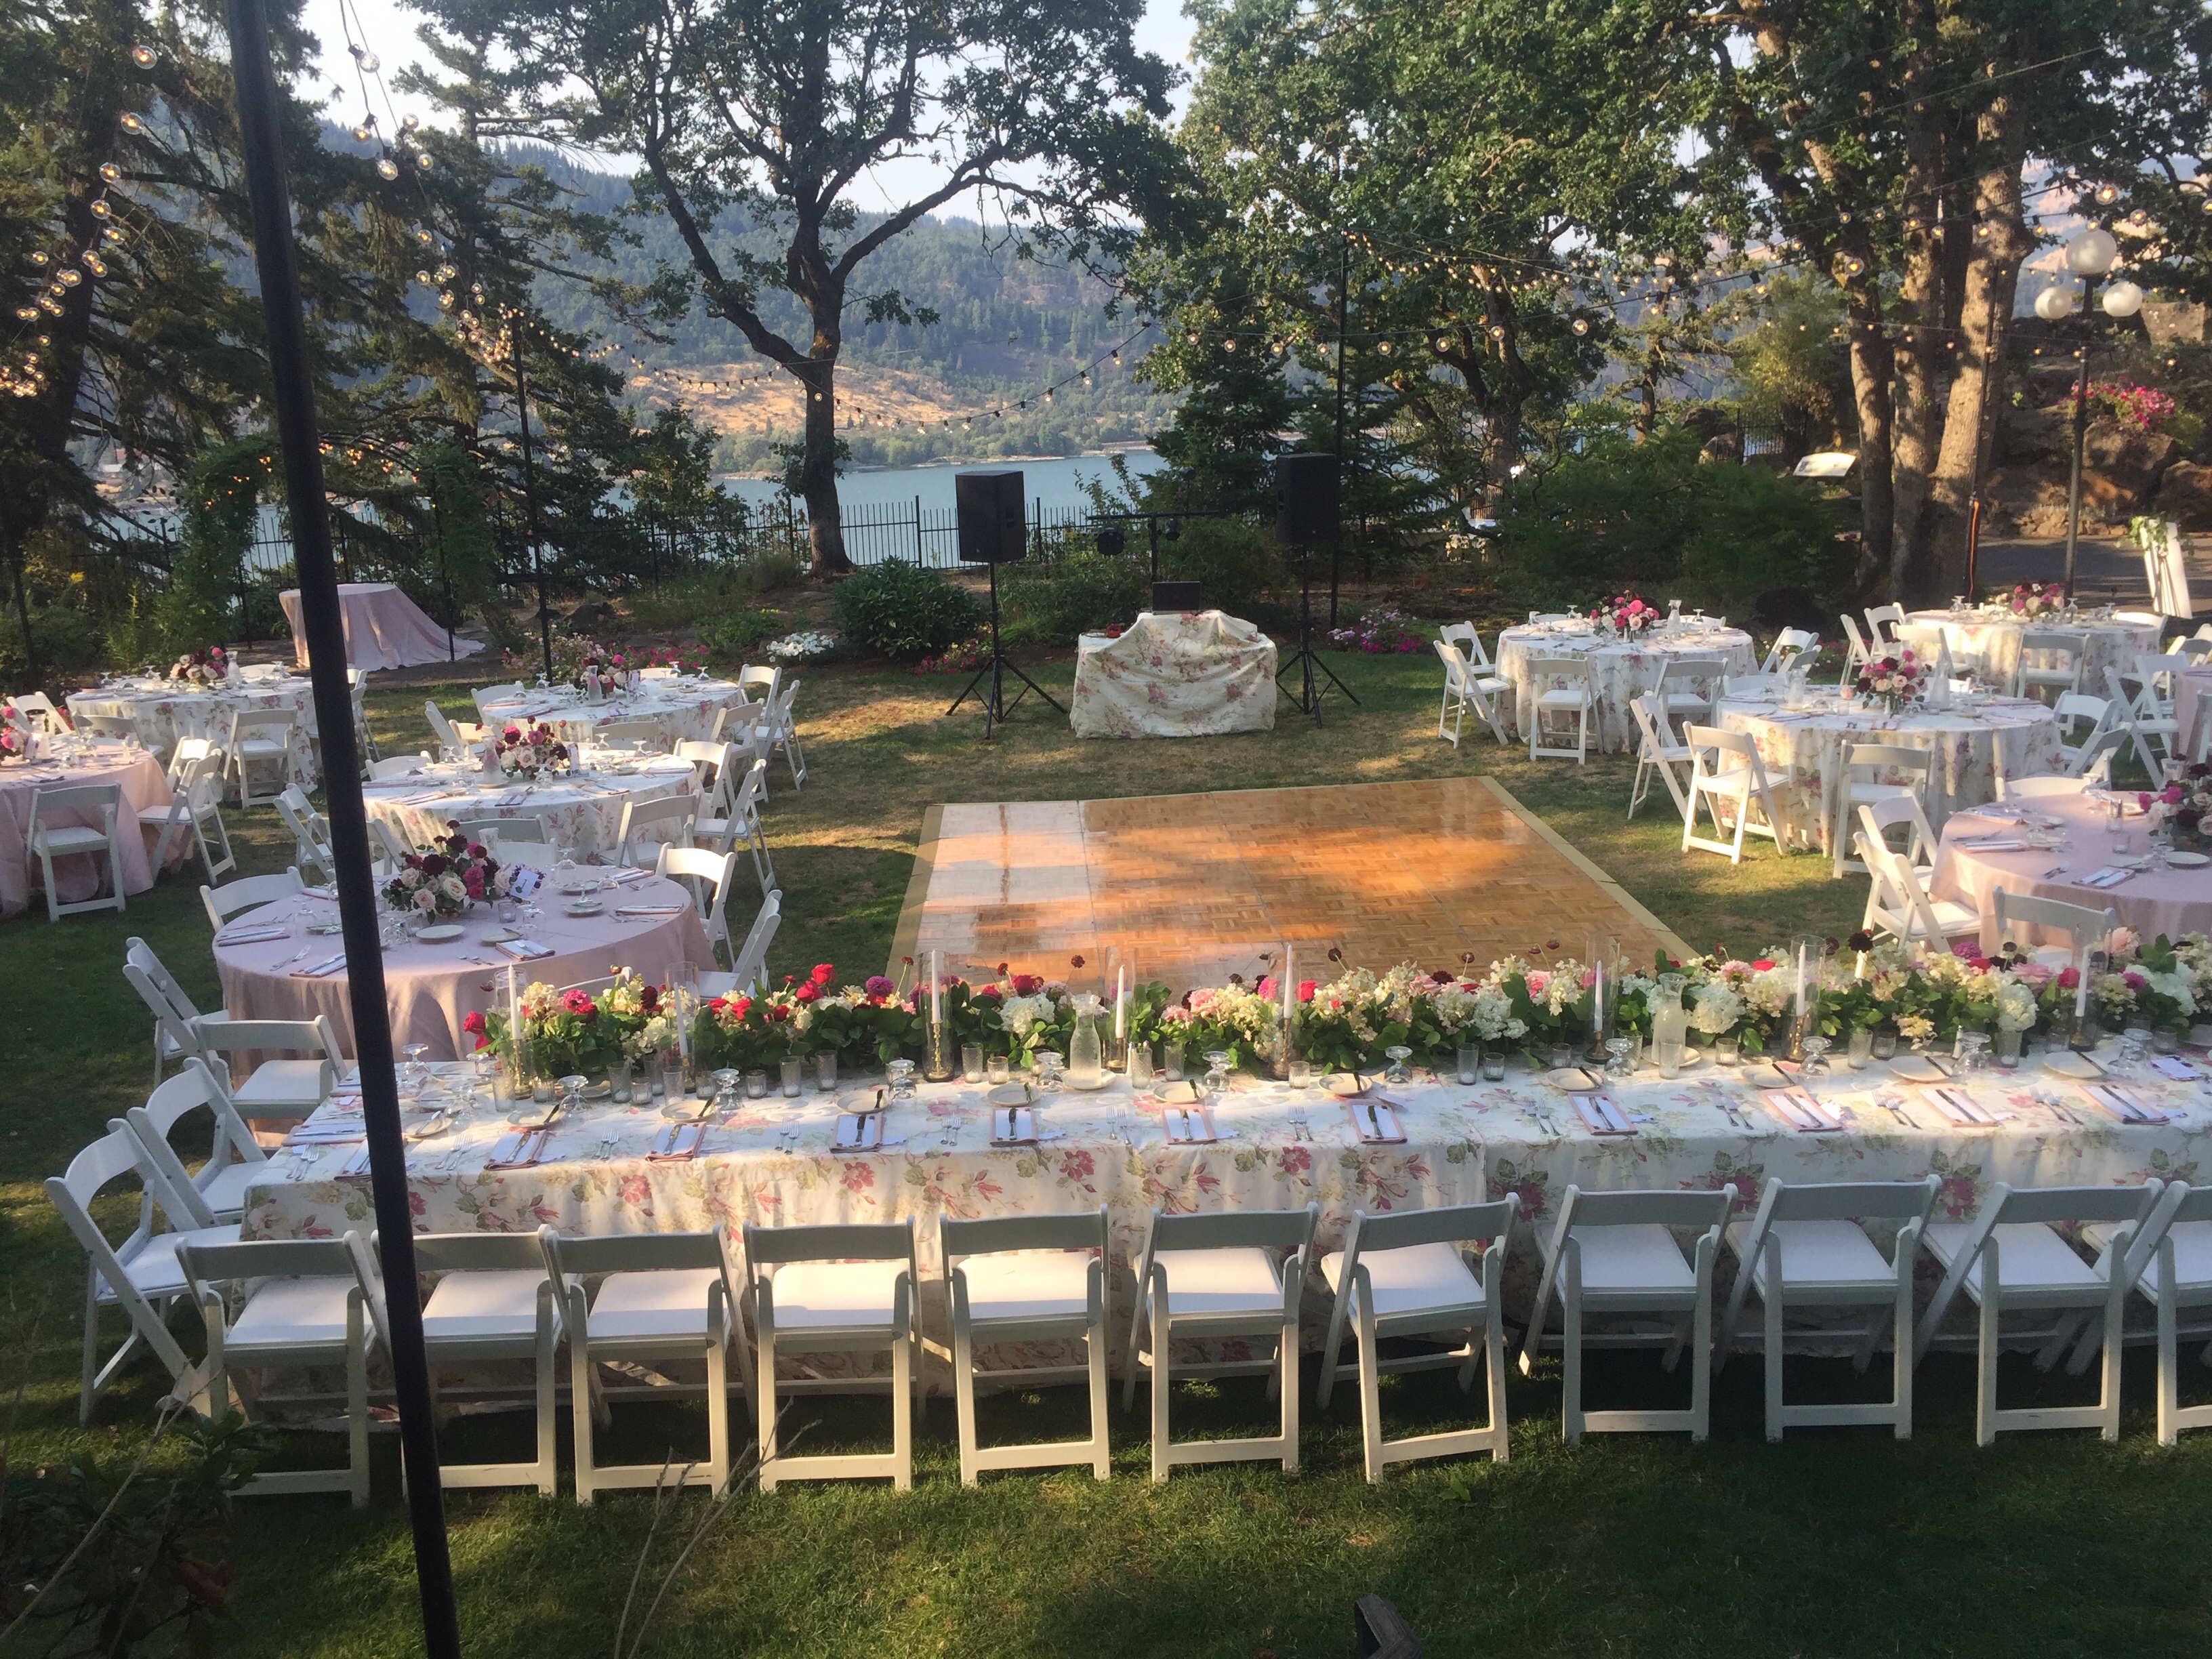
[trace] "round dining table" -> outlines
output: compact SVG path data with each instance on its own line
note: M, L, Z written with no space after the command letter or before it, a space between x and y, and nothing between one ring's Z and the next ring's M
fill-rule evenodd
M1980 916L1982 948L1993 952L2000 944L1992 896L1996 890L2118 913L2118 924L2136 929L2145 939L2212 931L2212 863L2161 864L2152 854L2147 821L2135 792L2084 788L2006 803L1998 818L1960 812L1947 825L1929 888L1933 896L1972 907ZM2041 927L2015 925L2007 932L2014 943L2031 947L2069 943L2069 935ZM2029 846L2030 838L2056 845ZM2185 861L2203 856L2184 852Z
M605 881L614 872L586 868L553 870L535 899L543 915L502 927L489 907L472 906L459 921L460 938L432 944L410 939L386 949L383 967L394 1048L423 1042L432 1058L450 1059L474 1052L475 1039L462 1030L466 1016L503 1009L511 970L520 985L539 981L560 988L630 968L657 983L677 977L684 964L714 966L705 931L688 889L675 882L647 875L598 895L599 913L577 916L562 888ZM214 955L226 1006L240 1019L331 1019L346 1053L354 1052L348 978L335 902L310 894L257 908L233 919L215 937ZM517 958L496 941L496 935L523 934L512 943L533 954ZM279 923L287 930L283 939L262 936Z
M138 825L141 809L168 806L173 797L162 766L147 750L118 743L88 743L47 739L38 761L0 763L0 916L13 916L30 905L30 873L36 865L28 850L33 799L40 791L108 784L118 785L118 841L122 892L126 896L148 891L155 881L149 852L153 842ZM93 897L107 881L102 859L82 854L56 859L55 878L62 903L78 902ZM74 810L51 817L52 823L98 828L98 813ZM171 862L180 860L193 846L189 836L173 836Z
M629 757L586 750L582 769L539 783L483 773L479 767L423 761L415 771L389 776L363 786L364 807L369 816L386 823L406 847L425 848L455 819L535 817L544 822L554 842L580 860L596 854L613 854L618 844L624 808L629 804L698 793L692 763L668 756ZM639 838L649 842L666 839L659 825L641 828Z
M1522 624L1501 631L1495 663L1498 673L1515 688L1511 703L1499 712L1510 734L1525 740L1533 724L1537 691L1532 664L1545 659L1574 657L1589 664L1594 700L1592 746L1607 753L1636 749L1641 741L1631 705L1634 699L1656 689L1670 659L1686 657L1722 657L1729 676L1751 675L1759 665L1754 641L1744 629L1691 619L1670 631L1662 625L1629 639L1601 632L1584 617L1566 622Z
M1906 628L1940 628L1958 672L1966 673L1970 659L1984 684L2013 686L2021 665L2023 635L2029 630L2065 635L2074 642L2081 691L2100 697L2107 696L2105 674L2107 667L2133 672L2138 654L2160 651L2162 624L2157 617L2100 617L2066 613L2031 621L2002 607L1981 607L1958 613L1942 609L1910 612L1904 621Z
M652 720L660 727L662 744L710 740L722 710L748 704L747 694L735 681L684 675L643 681L636 690L623 690L597 703L586 702L584 693L568 686L527 688L520 696L482 705L482 720L489 729L526 721L547 725L562 742L588 742L599 727L619 721Z
M1923 800L1933 826L1939 827L1955 811L1995 799L2001 780L2052 775L2063 770L2057 724L2052 708L2027 698L1987 697L1941 710L1912 707L1892 714L1878 707L1861 707L1831 689L1808 691L1800 708L1789 708L1785 693L1765 687L1725 697L1715 711L1719 727L1750 735L1771 786L1794 785L1802 805L1816 817L1822 848L1828 851L1833 793L1850 745L1867 743L1932 750L1931 787Z
M233 712L282 709L294 715L292 748L301 773L311 786L319 777L317 727L311 683L305 676L264 669L253 672L234 687L221 682L202 684L153 675L125 676L104 680L99 687L70 695L66 701L73 717L89 705L113 705L137 722L142 740L165 754L173 753L178 739L198 737L227 747Z

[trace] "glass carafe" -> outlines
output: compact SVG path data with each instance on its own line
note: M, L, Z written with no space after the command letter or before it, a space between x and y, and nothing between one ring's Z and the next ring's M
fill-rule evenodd
M1073 999L1073 1028L1069 1044L1066 1084L1077 1090L1095 1090L1103 1086L1106 1079L1097 1021L1104 1009L1097 995L1085 993Z
M1680 974L1668 973L1659 975L1651 997L1652 1041L1654 1058L1663 1079L1671 1079L1678 1076L1683 1060L1687 1029L1687 1016L1680 1000L1686 981Z

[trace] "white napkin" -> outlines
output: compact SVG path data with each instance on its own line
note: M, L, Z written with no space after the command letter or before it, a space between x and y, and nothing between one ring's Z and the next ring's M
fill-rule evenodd
M836 1121L831 1150L839 1152L864 1152L876 1150L887 1144L884 1139L884 1115L879 1112L840 1114Z
M360 1122L346 1123L325 1120L301 1124L286 1134L282 1144L286 1147L353 1144L362 1142L365 1132Z
M2106 889L2114 886L2136 872L2130 869L2117 868L2110 866L2102 867L2081 879L2075 884L2086 887Z
M605 877L606 885L619 886L646 879L653 875L653 872L648 870L631 868Z
M285 925L261 924L228 930L216 936L215 943L227 945L265 942L289 937L289 927Z
M1585 1126L1593 1133L1602 1135L1632 1135L1637 1132L1616 1103L1602 1093L1576 1093L1569 1097Z
M1163 1120L1166 1140L1171 1145L1204 1145L1214 1143L1219 1138L1209 1112L1202 1107L1169 1106L1164 1110Z
M647 1156L648 1161L689 1161L700 1152L707 1126L702 1121L665 1124L657 1135Z
M691 907L683 904L662 906L629 906L618 908L617 914L618 917L628 918L665 917L680 915Z
M326 977L343 970L346 965L346 956L343 952L319 963L300 966L291 970L291 977Z
M2094 1104L2120 1121L2143 1124L2162 1124L2173 1120L2178 1115L2148 1106L2129 1090L2112 1083L2084 1085L2081 1091Z
M1930 1086L1919 1090L1922 1099L1952 1124L1965 1127L1993 1127L1997 1121L1994 1115L1975 1103L1963 1089L1954 1087Z
M2177 1056L2166 1055L2154 1058L2150 1063L2154 1070L2172 1079L2184 1081L2201 1080L2206 1074L2190 1062Z
M496 1142L483 1167L488 1170L526 1167L535 1163L544 1151L548 1132L541 1128L507 1133Z
M1968 851L1983 852L2025 849L2026 843L2020 838L1994 836L1984 837L1960 837L1954 844Z
M1762 1090L1762 1096L1771 1109L1794 1129L1802 1133L1826 1133L1841 1130L1844 1125L1826 1107L1802 1088Z
M991 1139L994 1144L1013 1144L1036 1141L1039 1137L1034 1109L1024 1107L994 1108L992 1120Z
M1346 1102L1346 1107L1358 1139L1364 1144L1403 1144L1407 1137L1398 1118L1389 1103L1374 1097L1367 1100Z
M497 941L495 947L513 958L519 960L536 960L557 954L554 947L528 939L516 939Z

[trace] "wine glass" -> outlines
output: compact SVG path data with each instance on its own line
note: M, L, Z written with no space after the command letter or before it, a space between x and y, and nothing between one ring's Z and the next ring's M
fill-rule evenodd
M734 1113L738 1106L743 1075L738 1069L732 1067L719 1068L711 1074L715 1088L712 1109L718 1115L725 1115Z
M888 1063L887 1069L890 1088L891 1103L911 1103L916 1097L915 1062L901 1057Z
M1832 1044L1831 1039L1820 1035L1808 1035L1802 1041L1804 1060L1801 1074L1805 1077L1827 1074L1829 1070L1826 1054Z
M1046 1048L1034 1051L1032 1058L1036 1072L1036 1086L1041 1092L1048 1092L1058 1088L1062 1081L1062 1066L1065 1057L1058 1051Z
M1204 1056L1209 1068L1204 1080L1209 1094L1217 1097L1225 1093L1227 1089L1231 1055L1224 1050L1206 1051Z
M1410 1071L1405 1063L1413 1052L1409 1046L1394 1045L1385 1048L1384 1053L1389 1063L1382 1081L1388 1085L1409 1085L1412 1080Z
M419 1097L428 1081L428 1068L423 1063L423 1057L428 1052L428 1044L420 1042L404 1044L401 1050L407 1061L406 1068L408 1092Z
M1608 1056L1606 1066L1607 1072L1617 1077L1626 1077L1629 1073L1628 1056L1634 1042L1631 1037L1616 1036L1606 1039L1603 1046Z

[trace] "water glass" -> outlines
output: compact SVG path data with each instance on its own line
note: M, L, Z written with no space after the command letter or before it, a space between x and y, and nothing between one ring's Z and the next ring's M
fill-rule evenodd
M963 1081L972 1084L982 1081L985 1074L983 1052L981 1043L963 1043L960 1051Z
M1464 1086L1475 1083L1480 1073L1480 1052L1479 1045L1460 1044L1456 1051L1456 1074L1458 1082ZM1310 1078L1310 1069L1309 1065L1308 1071Z
M1184 1057L1185 1050L1182 1042L1164 1042L1163 1048L1164 1069L1166 1079L1170 1081L1182 1080L1185 1076Z
M793 1054L785 1056L780 1062L781 1092L785 1098L796 1098L801 1095L804 1082L805 1056Z
M1655 1055L1662 1079L1672 1080L1679 1076L1684 1056L1685 1042L1674 1040L1663 1040L1655 1043Z
M1846 1054L1848 1067L1854 1071L1863 1070L1870 1061L1874 1036L1870 1028L1856 1027L1850 1034Z
M661 1087L664 1097L669 1103L682 1099L684 1091L684 1070L680 1056L664 1061L661 1074Z
M1309 1090L1314 1083L1314 1063L1310 1059L1293 1059L1287 1061L1286 1067L1288 1085L1294 1090ZM1294 1122L1303 1116L1302 1111L1294 1115Z
M762 1069L755 1069L745 1072L744 1078L745 1092L748 1097L756 1099L766 1097L769 1084L767 1073Z
M1133 1091L1151 1087L1153 1078L1153 1068L1150 1044L1143 1042L1131 1042L1127 1047L1126 1058L1127 1075ZM1291 1063L1294 1069L1298 1063L1294 1061Z
M814 1055L817 1092L827 1092L835 1091L838 1066L838 1056L835 1049L823 1049Z
M1741 1040L1736 1035L1731 1034L1717 1037L1713 1045L1715 1060L1722 1066L1733 1067L1741 1065Z
M1895 1030L1878 1030L1872 1036L1870 1042L1870 1052L1873 1060L1887 1062L1895 1056L1899 1037Z
M2152 1035L2149 1028L2137 1025L2127 1027L2123 1031L2116 1056L2119 1066L2124 1072L2131 1073L2144 1062L2151 1049Z

